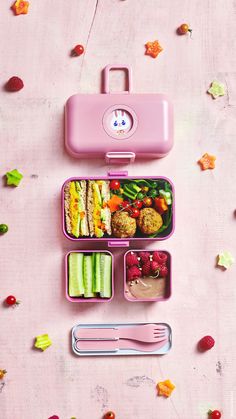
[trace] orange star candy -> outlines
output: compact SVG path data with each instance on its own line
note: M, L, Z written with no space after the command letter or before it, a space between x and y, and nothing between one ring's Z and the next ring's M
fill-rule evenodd
M18 0L13 4L12 8L15 13L15 15L26 14L28 13L29 2L28 1Z
M158 395L159 396L169 397L175 388L175 386L170 380L166 380L162 382L157 383Z
M206 152L198 162L200 165L202 170L213 169L215 168L215 163L216 157L207 153Z
M145 54L148 55L149 55L154 58L156 58L163 49L157 40L153 41L155 42L148 42L145 44L146 50Z

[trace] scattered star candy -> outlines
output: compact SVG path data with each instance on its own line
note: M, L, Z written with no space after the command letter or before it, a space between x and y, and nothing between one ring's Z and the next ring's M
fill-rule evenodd
M15 13L15 15L26 14L28 13L29 2L28 1L18 0L13 4L12 8Z
M154 58L156 58L163 49L157 40L153 41L155 42L148 42L145 44L146 50L145 54L148 55L149 55Z
M20 182L23 177L24 176L20 173L19 173L17 169L15 169L10 172L7 172L5 176L6 176L7 180L7 184L8 186L12 185L14 186L18 186Z
M218 255L218 260L217 264L220 266L225 267L223 268L228 269L234 262L235 261L233 256L232 255L229 251L224 251Z
M35 346L37 348L42 350L42 351L46 350L50 345L51 347L52 342L49 337L48 334L44 334L36 337Z
M211 83L211 87L210 87L207 92L212 95L213 98L215 99L219 97L220 96L224 96L225 94L225 88L224 84L219 82L215 80Z
M216 157L207 153L206 152L198 162L200 165L202 170L213 169L215 168L215 163Z
M160 382L157 384L158 394L160 396L169 397L175 388L175 386L170 380L166 380L162 382Z

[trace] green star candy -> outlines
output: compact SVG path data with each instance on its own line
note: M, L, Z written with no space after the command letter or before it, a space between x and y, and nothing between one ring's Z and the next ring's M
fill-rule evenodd
M211 86L208 90L208 93L210 93L214 99L218 98L220 96L224 96L225 94L225 87L223 83L217 82L219 81L214 80L211 84Z
M7 181L7 185L9 185L18 186L20 182L23 177L24 176L20 173L19 173L17 169L15 169L10 172L7 172L6 175Z
M42 350L43 351L45 351L48 347L52 345L52 343L51 339L50 339L48 334L42 334L44 335L40 335L35 338L35 347Z
M234 258L230 252L226 251L224 251L218 255L218 260L217 264L220 266L225 267L223 268L228 269L234 262L235 261Z

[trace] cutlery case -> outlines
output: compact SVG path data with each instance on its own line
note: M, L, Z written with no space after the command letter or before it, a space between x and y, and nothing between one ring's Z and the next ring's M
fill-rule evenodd
M148 324L153 324L153 322L141 322L137 323L115 323L93 324L78 324L72 328L72 349L75 354L79 356L111 356L134 355L164 355L170 351L172 344L172 334L171 327L165 323L156 323L154 324L166 326L167 330L167 337L165 341L156 343L149 343L134 341L127 339L123 339L115 342L111 340L100 340L86 341L77 339L76 336L79 330L84 329L96 328L101 329L105 328L110 329L117 327L122 328L133 326L138 326Z

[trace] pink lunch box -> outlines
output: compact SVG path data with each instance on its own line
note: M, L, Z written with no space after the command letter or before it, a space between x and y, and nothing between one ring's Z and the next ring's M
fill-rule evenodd
M104 70L104 94L75 94L68 99L65 108L65 142L68 153L77 158L87 157L94 158L105 158L106 163L125 163L134 162L135 158L160 158L168 154L173 145L173 107L168 98L162 94L132 94L132 72L129 66L117 66L107 65ZM109 91L109 71L116 69L122 69L126 71L128 78L128 90L119 93Z

